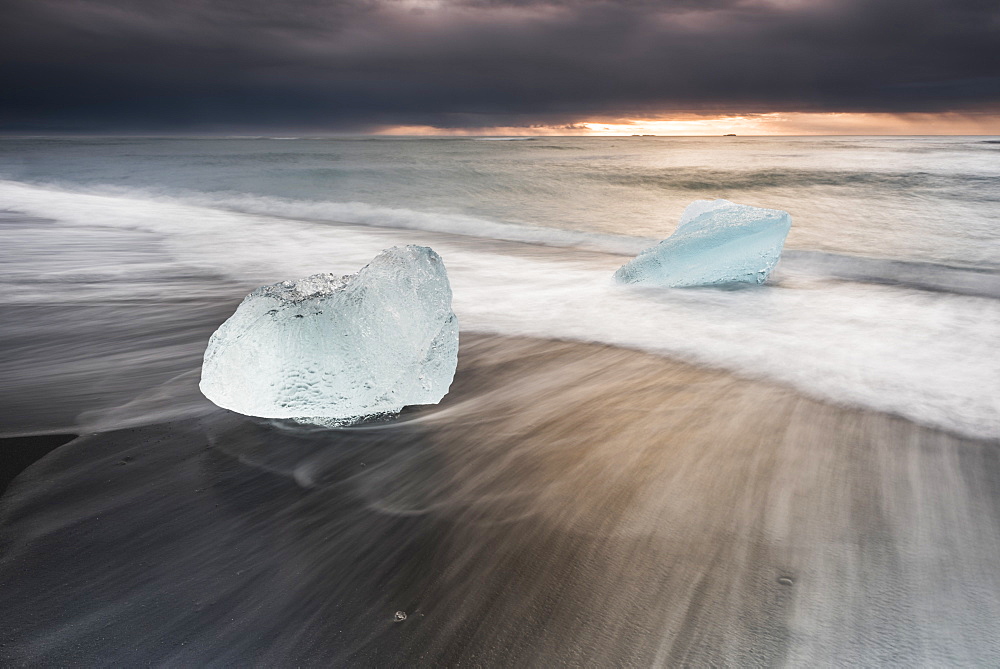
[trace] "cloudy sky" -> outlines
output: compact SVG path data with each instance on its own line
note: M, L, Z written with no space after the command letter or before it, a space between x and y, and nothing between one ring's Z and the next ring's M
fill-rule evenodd
M1000 0L3 0L0 9L0 132L368 132L401 133L464 132L714 134L718 132L1000 132Z

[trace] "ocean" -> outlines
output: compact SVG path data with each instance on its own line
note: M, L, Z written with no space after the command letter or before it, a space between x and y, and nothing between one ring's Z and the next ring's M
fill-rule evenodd
M923 424L978 437L1000 436L1000 142L986 137L519 138L514 141L485 141L474 138L6 138L0 141L0 208L47 220L43 230L22 227L4 234L3 302L91 299L99 292L157 291L156 278L195 272L222 277L246 287L322 272L353 273L383 248L400 243L429 244L443 256L454 287L455 308L464 331L597 342L660 354L789 385L816 398L898 414ZM782 261L768 286L749 291L624 289L611 283L610 276L628 257L672 233L685 206L695 200L716 198L789 211L794 221Z
M996 666L1000 656L1000 139L985 137L755 137L313 138L309 137L33 138L0 137L0 648L0 665L37 666ZM444 258L460 328L459 369L441 404L404 410L398 420L338 429L307 429L221 410L197 391L202 359L210 335L256 286L323 272L352 274L385 248L402 244L429 245ZM793 224L779 265L762 287L667 289L617 285L611 275L633 255L671 234L688 203L717 198L790 212Z

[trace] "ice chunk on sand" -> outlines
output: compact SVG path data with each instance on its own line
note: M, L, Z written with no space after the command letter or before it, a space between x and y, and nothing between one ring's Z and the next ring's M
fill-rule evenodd
M408 246L386 249L354 275L340 277L326 273L258 288L245 298L236 311L211 337L204 359L200 390L217 405L247 415L274 418L294 418L304 422L344 426L372 416L398 413L404 406L437 403L447 393L457 366L458 322L451 308L452 293L442 258L428 247Z
M645 250L615 273L616 280L621 283L639 283L670 287L733 284L763 284L779 259L784 241L790 229L791 218L788 212L737 204L721 199L712 201L698 200L687 207L674 234L658 244Z

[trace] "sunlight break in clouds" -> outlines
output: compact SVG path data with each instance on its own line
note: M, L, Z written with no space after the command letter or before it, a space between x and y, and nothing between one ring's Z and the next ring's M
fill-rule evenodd
M917 135L928 134L963 135L1000 135L1000 113L963 114L813 113L791 112L708 117L690 114L672 118L592 120L581 120L567 125L548 125L452 128L428 126L394 126L381 129L376 134L384 135L451 136L501 135L507 136L560 135L627 136L639 134L670 136L722 135L731 133L739 135Z

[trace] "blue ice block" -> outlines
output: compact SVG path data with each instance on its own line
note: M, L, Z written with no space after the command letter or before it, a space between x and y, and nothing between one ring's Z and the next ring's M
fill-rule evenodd
M458 323L451 307L452 292L440 255L427 247L408 246L386 249L356 274L342 277L324 273L255 289L211 338L204 357L200 387L204 395L220 406L250 416L291 419L324 425L348 425L368 418L396 414L405 406L437 403L448 391L457 366Z
M791 224L791 216L784 211L737 204L721 199L712 201L698 200L687 207L674 234L658 244L645 250L615 273L615 279L621 283L635 283L666 287L681 287L734 284L763 284L778 261Z

